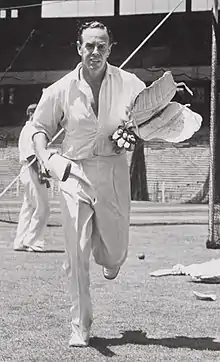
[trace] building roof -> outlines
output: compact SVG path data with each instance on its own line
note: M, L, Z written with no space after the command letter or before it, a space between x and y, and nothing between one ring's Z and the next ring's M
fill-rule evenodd
M115 9L116 3L119 10L119 15L127 15L150 14L167 13L171 11L176 7L175 12L196 11L207 11L211 10L213 0L181 0L157 0L107 0L109 1L101 0L42 0L42 18L77 17L85 17L108 16L113 16L115 13Z

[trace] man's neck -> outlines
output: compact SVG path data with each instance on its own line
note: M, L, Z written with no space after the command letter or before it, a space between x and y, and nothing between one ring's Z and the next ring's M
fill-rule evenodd
M89 72L87 68L82 68L82 72L83 76L87 83L91 86L100 86L102 82L106 72L107 66L100 72L98 73Z

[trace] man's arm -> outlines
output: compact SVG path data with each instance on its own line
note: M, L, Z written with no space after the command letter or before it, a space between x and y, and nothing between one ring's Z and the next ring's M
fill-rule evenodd
M43 132L38 132L33 135L33 141L35 153L41 165L42 163L43 165L43 166L47 172L49 171L48 162L50 158L53 154L57 153L57 150L53 149L47 149L48 141L48 139L45 133Z
M57 84L53 84L44 91L34 113L32 123L31 123L34 130L33 134L36 134L36 139L34 135L37 149L44 148L45 150L48 141L52 140L53 135L55 134L58 128L60 122L63 116L63 111L61 103L61 92L58 87ZM42 135L45 134L46 138ZM40 134L37 136L38 132Z
M34 146L34 150L36 155L42 162L47 161L51 154L51 151L47 150L48 141L52 140L52 136L54 135L58 128L59 123L63 116L63 112L60 101L60 93L58 89L56 83L46 89L43 93L42 96L34 113L33 120L31 124L34 129L32 138Z
M35 152L36 156L43 161L45 158L46 156L48 159L48 151L47 149L48 139L45 133L41 132L38 132L33 135L33 140Z

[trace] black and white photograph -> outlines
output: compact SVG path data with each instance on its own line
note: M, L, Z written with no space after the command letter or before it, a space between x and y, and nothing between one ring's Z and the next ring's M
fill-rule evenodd
M220 37L220 0L0 0L0 31L1 37L0 72L0 362L170 362L220 361L220 211Z

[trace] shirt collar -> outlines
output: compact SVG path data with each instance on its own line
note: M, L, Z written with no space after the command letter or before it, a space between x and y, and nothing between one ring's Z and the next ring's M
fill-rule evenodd
M80 82L81 78L80 80L80 71L82 67L82 63L80 62L76 67L74 71L73 72L73 80L77 80L76 81ZM110 65L107 61L107 66L105 75L104 79L109 79L107 78L113 74L112 69L113 69L112 65Z
M106 77L111 76L112 76L113 72L112 73L113 68L112 65L111 65L107 62Z

